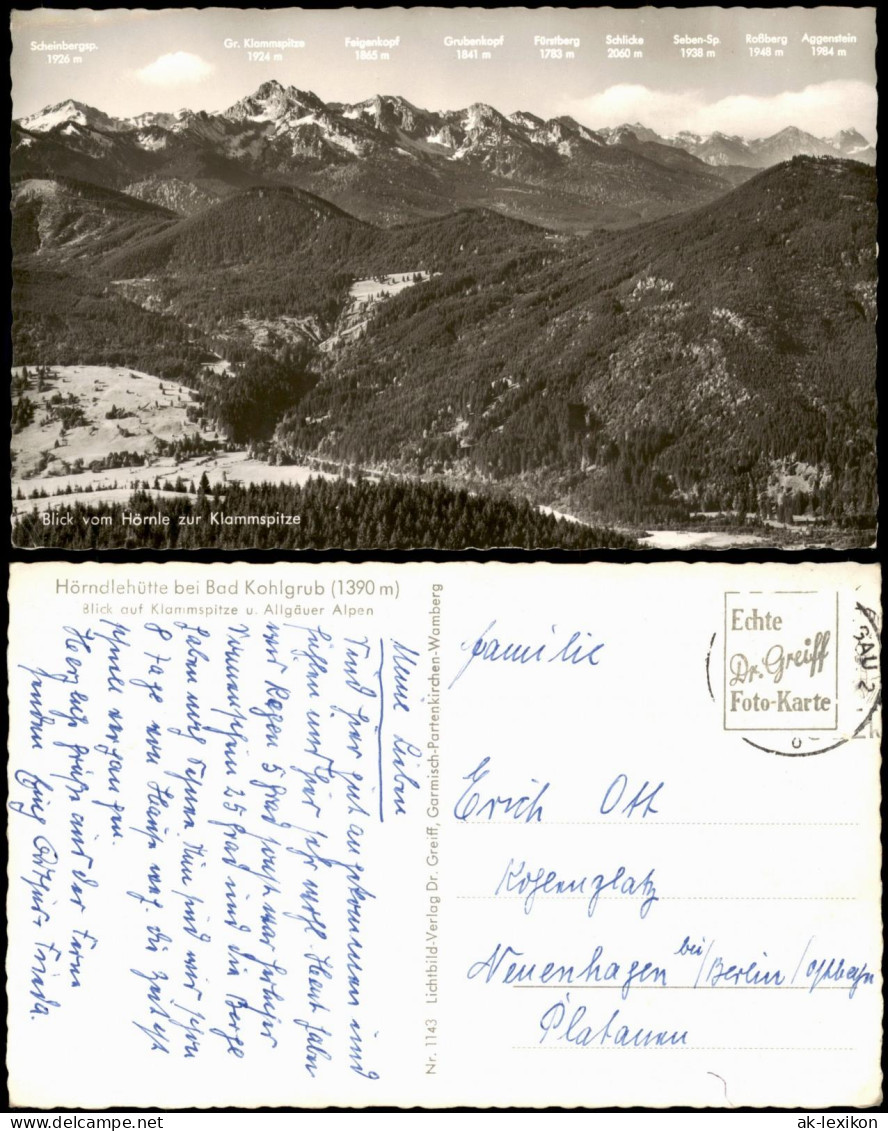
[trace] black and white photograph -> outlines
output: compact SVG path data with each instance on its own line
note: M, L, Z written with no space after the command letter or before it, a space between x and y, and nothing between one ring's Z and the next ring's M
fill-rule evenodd
M12 543L21 549L140 550L794 549L871 547L876 539L876 8L500 9L22 10L12 12Z

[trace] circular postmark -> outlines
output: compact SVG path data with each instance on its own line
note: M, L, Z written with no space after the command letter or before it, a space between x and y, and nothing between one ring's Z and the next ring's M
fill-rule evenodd
M705 664L707 688L712 701L721 712L723 730L736 732L738 739L763 752L789 757L799 757L830 752L858 737L877 737L881 721L880 644L881 617L879 610L852 590L801 589L765 591L733 591L724 593L723 625L711 635Z

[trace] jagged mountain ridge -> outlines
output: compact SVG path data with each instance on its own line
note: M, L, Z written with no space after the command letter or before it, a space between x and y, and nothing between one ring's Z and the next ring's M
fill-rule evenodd
M798 156L831 156L859 160L872 165L875 161L875 148L854 128L843 129L830 137L817 137L794 126L788 126L772 135L750 139L717 131L707 134L680 131L673 135L660 135L638 122L597 131L608 144L627 144L652 142L681 149L714 166L740 166L748 168L763 169Z
M276 134L310 137L313 124L328 143L353 152L373 141L364 128L369 124L376 133L401 134L411 142L449 150L452 160L462 159L498 141L512 144L561 145L572 136L595 145L649 142L682 148L712 164L730 163L714 154L719 145L729 149L739 163L761 168L798 155L858 157L872 152L872 145L854 128L843 129L830 137L818 137L790 125L772 135L750 139L717 131L705 135L686 131L664 136L638 122L610 128L590 128L565 115L547 121L528 111L517 111L507 117L491 106L479 102L461 110L437 112L419 108L400 96L378 95L358 103L323 102L316 94L271 80L262 84L255 92L216 114L182 109L176 113L152 112L119 119L70 98L17 121L20 128L37 134L79 126L115 133L136 133L142 145L151 149L151 129L181 134L215 118L234 123L272 123Z
M387 224L469 207L488 206L508 215L552 227L574 229L623 226L678 211L716 198L750 174L741 166L718 166L651 132L595 131L567 116L546 120L526 111L507 116L481 102L456 111L427 111L398 96L378 96L356 103L323 102L316 94L270 81L221 112L146 113L118 119L71 99L14 122L12 156L13 175L66 175L123 190L138 184L137 196L174 207L177 196L187 212L226 193L258 184L286 184L321 195L365 220ZM173 179L181 185L167 191L159 182ZM182 190L181 184L195 186L196 195Z

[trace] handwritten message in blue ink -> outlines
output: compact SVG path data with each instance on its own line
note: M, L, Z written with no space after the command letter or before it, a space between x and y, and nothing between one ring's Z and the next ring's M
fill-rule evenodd
M83 1007L83 997L110 976L118 988L117 1022L138 1032L146 1053L192 1061L220 1048L233 1063L248 1060L262 1050L279 1050L288 1068L312 1079L345 1070L371 1082L383 1075L375 1040L382 1020L370 995L382 952L368 941L392 910L380 905L379 837L396 840L401 822L419 808L426 763L419 715L421 654L408 640L345 630L312 620L203 620L198 616L117 620L101 616L72 623L33 644L15 674L26 682L29 748L12 777L9 807L16 834L29 839L29 858L10 880L27 909L30 1017L35 1023Z

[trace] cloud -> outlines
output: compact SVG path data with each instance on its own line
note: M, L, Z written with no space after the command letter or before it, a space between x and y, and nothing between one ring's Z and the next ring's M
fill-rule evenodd
M157 86L170 86L191 85L204 81L214 71L214 67L199 56L189 52L179 51L160 56L152 63L136 71L136 77L146 83Z
M563 110L593 128L638 121L664 134L673 134L681 130L703 133L717 131L749 137L768 136L791 124L819 136L830 135L847 126L855 126L871 140L875 139L877 96L873 86L862 81L836 80L807 86L799 91L785 91L769 96L731 95L712 102L700 91L671 92L655 90L639 84L618 84L592 96L566 104Z

